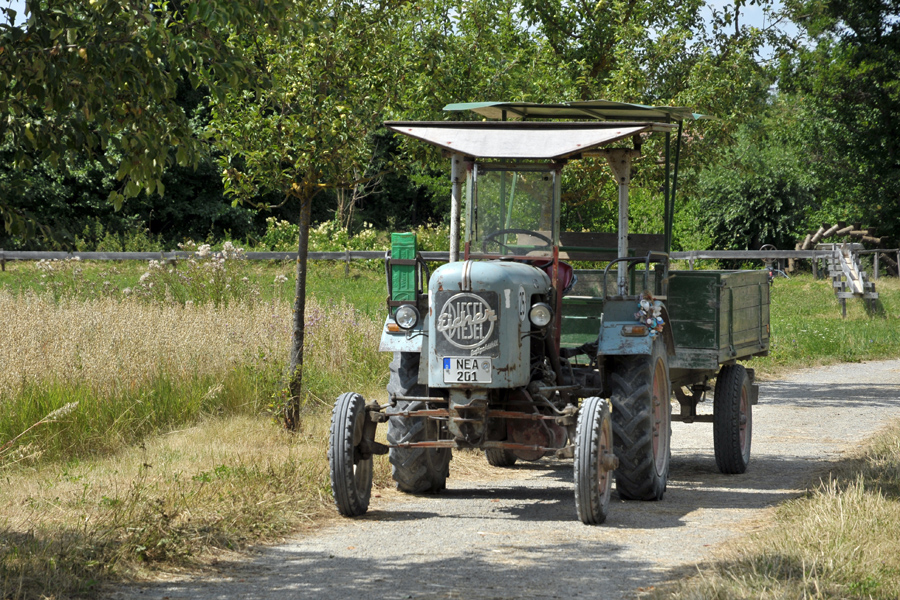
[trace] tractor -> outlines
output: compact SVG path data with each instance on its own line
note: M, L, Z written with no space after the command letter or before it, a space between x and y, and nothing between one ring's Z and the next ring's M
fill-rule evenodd
M743 474L750 460L752 408L759 397L753 371L737 362L769 352L769 283L765 271L679 271L670 269L669 258L683 121L703 117L680 107L655 107L606 101L554 103L473 103L449 105L446 111L475 113L481 120L384 123L388 129L442 149L451 162L451 248L448 262L430 272L412 234L395 233L385 263L388 288L387 312L379 350L393 354L386 400L367 402L359 393L343 393L334 404L330 435L329 458L334 499L341 515L356 516L366 513L371 495L373 455L388 454L397 488L412 494L440 492L446 486L453 449L481 449L492 466L505 467L549 457L574 460L575 513L584 524L602 524L608 515L613 479L620 499L662 500L670 471L671 421L713 422L715 462L722 473ZM595 156L608 163L618 187L618 219L616 232L561 231L561 176L568 163ZM662 163L664 228L662 235L629 233L629 183L648 137L662 135ZM714 380L713 415L696 412ZM386 444L376 441L376 430L386 423ZM681 410L672 414L673 393Z

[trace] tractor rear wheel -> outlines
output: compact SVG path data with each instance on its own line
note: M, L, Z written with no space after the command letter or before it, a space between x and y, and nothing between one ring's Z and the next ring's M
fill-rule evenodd
M516 456L512 451L500 448L489 448L485 450L485 455L488 462L491 466L505 468L514 466L517 460Z
M751 383L745 367L740 364L722 366L716 379L713 422L714 428L714 448L717 467L724 474L740 474L746 471L750 459L752 430Z
M389 459L392 465L392 475L399 490L408 493L433 493L445 489L451 457L450 448L426 448L422 447L400 448L391 447L389 453ZM390 445L437 440L439 436L439 426L437 421L423 417L403 417L395 413L425 409L426 403L419 401L398 401L395 407L386 412L395 414L388 420L387 440ZM419 355L414 353L396 353L390 365L391 374L388 390L392 395L423 396L427 395L427 388L417 383Z
M665 345L661 338L656 338L653 343L651 355L619 356L611 374L611 400L615 453L619 460L619 465L616 471L616 487L620 498L628 500L661 500L666 489L670 461L671 413L670 397L671 390Z

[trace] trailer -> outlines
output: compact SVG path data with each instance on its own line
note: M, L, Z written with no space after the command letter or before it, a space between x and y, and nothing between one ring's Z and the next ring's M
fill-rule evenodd
M548 105L525 103L478 103L447 106L448 112L474 112L485 121L387 122L388 129L443 149L451 160L451 260L430 273L412 234L395 233L385 262L389 302L379 350L393 354L385 404L349 391L337 399L332 416L329 457L334 498L340 514L354 517L367 511L371 491L373 455L388 454L398 489L411 493L439 492L446 484L453 449L482 449L489 463L500 468L548 457L573 460L575 513L585 524L601 524L607 517L613 480L620 499L662 500L668 480L672 421L713 422L715 462L722 473L743 474L750 461L753 407L759 396L753 372L738 362L769 352L769 284L765 271L683 271L670 269L669 256L683 121L701 117L686 109L596 101ZM615 232L561 231L561 176L568 163L595 156L609 164L618 185L618 226ZM629 187L632 169L648 137L662 135L664 233L629 233ZM713 415L700 415L696 409L716 380ZM375 440L378 425L387 424L387 445ZM464 236L460 236L463 188L466 192ZM672 415L673 394L681 410Z

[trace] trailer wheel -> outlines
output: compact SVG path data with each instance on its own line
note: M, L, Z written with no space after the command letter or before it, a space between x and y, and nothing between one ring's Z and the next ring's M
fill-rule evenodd
M489 448L485 450L485 455L488 462L491 466L505 468L514 466L517 460L516 456L512 451L500 448Z
M340 513L345 516L358 516L366 513L369 503L373 478L373 460L371 455L365 459L361 458L359 446L363 439L366 421L365 400L357 393L345 393L338 397L333 410L330 433L329 458L331 482L334 499Z
M613 450L613 434L609 406L601 397L589 397L583 402L578 419L576 433L574 471L576 512L583 523L591 525L603 524L608 513L615 462Z
M744 366L736 364L722 367L716 379L714 403L714 448L717 467L724 474L740 474L746 471L750 459L752 431L752 411L750 389L750 379Z
M444 489L449 472L449 464L452 457L450 448L393 448L389 449L389 459L392 465L392 475L399 490L408 493L434 493ZM390 445L439 439L438 422L424 417L391 416L388 422L387 439ZM395 353L395 359L390 363L391 377L387 389L393 394L425 396L427 388L418 384L417 378L419 359L419 355L415 353ZM396 407L386 412L395 413L425 409L427 404L420 401L398 401Z
M653 343L651 355L619 356L611 374L611 400L615 453L619 460L619 466L615 473L617 490L620 497L627 500L661 500L666 489L669 468L671 427L670 420L671 409L670 400L671 390L667 360L664 342L659 337Z

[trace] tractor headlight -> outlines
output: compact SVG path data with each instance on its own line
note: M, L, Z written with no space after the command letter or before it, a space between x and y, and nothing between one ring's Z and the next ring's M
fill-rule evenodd
M545 303L536 303L531 308L529 312L529 318L532 324L538 327L545 327L552 321L553 313L551 307Z
M394 315L394 319L397 325L402 329L409 330L416 326L419 321L420 315L418 310L413 305L401 305L396 311Z

